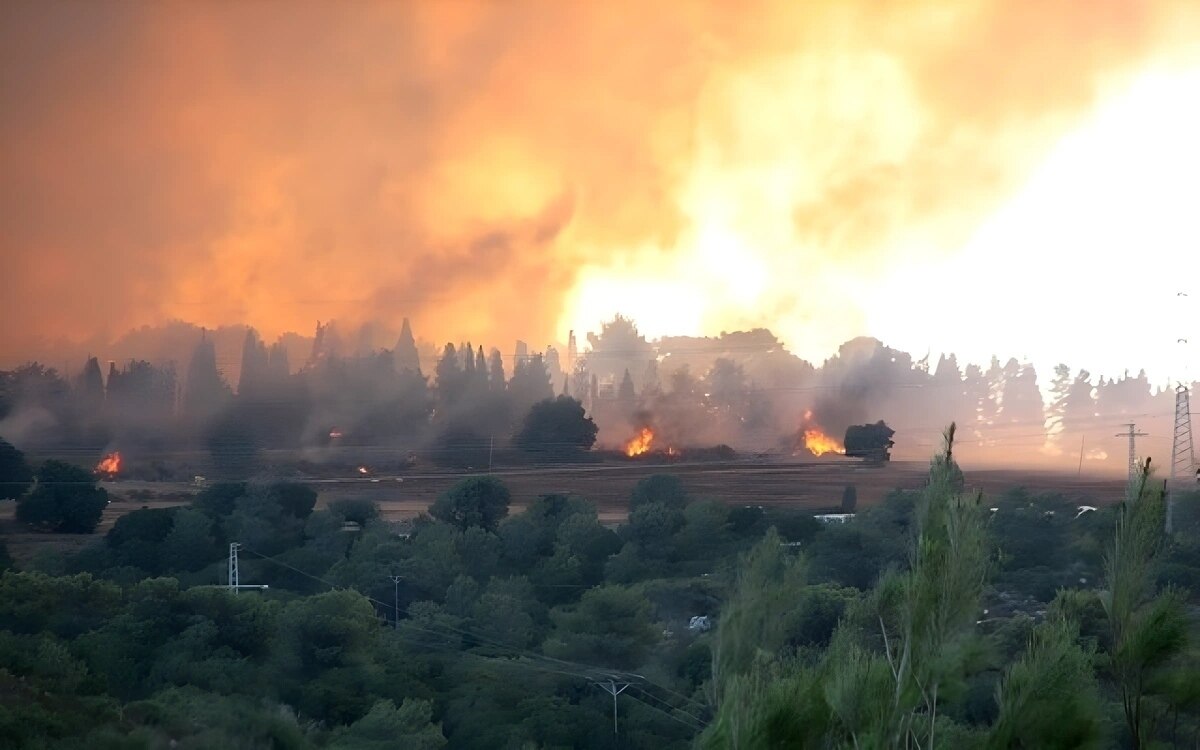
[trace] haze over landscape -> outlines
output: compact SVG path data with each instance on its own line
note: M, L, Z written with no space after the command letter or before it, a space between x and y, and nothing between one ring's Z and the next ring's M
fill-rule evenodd
M1190 0L779 0L644 3L535 0L6 1L0 15L0 748L438 750L1023 749L1200 747L1200 479L1193 434L1200 291L1200 3Z
M1046 371L1061 361L1110 377L1145 367L1157 384L1182 375L1177 340L1196 313L1173 296L1196 278L1200 228L1187 196L1198 158L1190 136L1200 128L1200 61L1194 44L1198 12L1193 3L761 3L751 15L720 5L687 4L640 10L634 24L619 4L481 3L293 4L281 19L274 3L124 5L11 3L5 8L0 159L4 172L0 264L11 284L1 303L0 357L6 364L51 356L61 341L86 342L94 355L129 328L177 319L203 326L252 324L269 340L288 331L310 333L315 319L397 326L405 315L428 340L560 342L623 312L652 338L768 327L801 357L819 363L850 337L869 335L916 354L950 352L981 364L994 355L1028 358ZM1134 288L1161 291L1128 308L1120 299Z

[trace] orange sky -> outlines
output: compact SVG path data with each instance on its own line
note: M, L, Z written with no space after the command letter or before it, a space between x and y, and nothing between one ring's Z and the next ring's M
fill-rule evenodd
M254 0L205 3L12 0L0 5L0 175L0 353L10 357L42 338L117 335L129 327L176 318L210 326L248 321L270 338L286 330L311 331L316 320L396 322L406 314L426 339L545 342L621 308L643 318L650 333L695 333L767 324L810 357L870 328L870 315L847 290L877 287L912 264L951 258L985 219L1017 191L1058 138L1078 127L1109 90L1191 44L1200 27L1187 2L1001 0L711 3L551 2L310 2Z

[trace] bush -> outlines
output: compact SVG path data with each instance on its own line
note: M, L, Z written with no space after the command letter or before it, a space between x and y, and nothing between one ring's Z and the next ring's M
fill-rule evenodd
M24 457L23 453L5 440L0 439L0 499L15 499L20 497L27 491L33 480L34 476Z
M438 498L430 508L430 516L463 530L473 526L478 526L493 532L501 520L507 516L511 499L508 488L500 481L492 477L474 477L462 481Z
M365 525L370 521L377 519L380 515L378 506L372 501L358 498L337 499L329 503L328 508L331 512L341 516L347 521Z
M516 445L523 451L541 454L545 457L567 458L590 449L595 442L598 429L592 419L586 415L581 403L571 397L564 395L540 402L532 407L515 439Z
M857 490L855 485L847 485L844 489L841 502L840 511L847 514L855 513L857 506Z
M300 519L307 519L312 513L318 497L317 492L307 485L294 482L280 482L273 484L270 488L278 503L285 512Z
M631 493L630 510L635 512L640 506L652 503L660 503L674 510L680 510L688 503L688 495L681 482L675 475L657 474L645 478L639 481Z
M210 485L196 495L192 502L193 507L206 513L215 518L223 518L233 513L237 500L247 493L247 484L243 482L224 482Z
M17 503L16 519L38 530L51 532L88 534L93 532L100 522L103 511L109 502L107 492L96 485L94 477L81 467L50 459L37 472L37 483L33 491Z

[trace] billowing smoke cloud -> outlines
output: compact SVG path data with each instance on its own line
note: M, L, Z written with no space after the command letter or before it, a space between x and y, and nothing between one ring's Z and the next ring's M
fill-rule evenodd
M403 315L431 339L548 341L623 306L653 335L769 325L803 355L818 359L861 329L857 303L872 278L918 253L945 252L1017 181L1053 136L1070 127L1111 76L1127 73L1197 27L1177 3L895 2L712 4L373 2L106 3L16 0L0 7L0 273L6 283L0 302L0 355L11 359L41 339L113 336L130 327L175 318L210 327L251 323L270 341L282 331L311 331L315 320L396 324Z

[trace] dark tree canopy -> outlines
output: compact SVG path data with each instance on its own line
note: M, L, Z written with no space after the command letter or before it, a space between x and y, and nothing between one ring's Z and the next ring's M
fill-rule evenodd
M562 455L569 455L590 449L595 442L598 428L592 419L586 415L582 403L568 396L559 396L555 399L541 401L531 408L515 441L518 447L526 451Z
M853 425L847 428L844 444L847 456L864 458L873 462L885 462L890 460L890 450L895 444L890 438L896 433L881 420L875 424Z
M450 423L435 438L433 444L433 461L440 465L461 468L470 468L487 466L494 439L491 435L486 435L466 424Z
M712 402L721 407L734 408L739 406L746 396L746 389L745 376L742 366L730 359L724 358L717 358L706 377L709 387Z
M237 500L246 494L247 486L246 482L223 482L210 485L197 494L192 502L192 506L214 517L221 517L230 515L234 510Z
M618 401L626 405L632 405L636 399L636 394L634 382L628 369L625 369L621 382L618 388L617 397Z
M230 388L224 381L218 369L214 342L203 334L201 339L196 345L188 370L184 393L183 404L184 413L190 416L203 419L222 407L230 392Z
M0 499L15 499L23 495L33 482L33 472L25 461L24 454L13 445L0 438Z
M241 363L240 377L237 392L240 397L258 396L267 383L269 375L269 356L267 347L260 339L255 329L249 328L244 339Z
M508 385L508 391L515 415L524 413L538 402L554 398L554 393L547 367L542 354L534 354L525 359L518 360L514 368L513 376Z
M507 516L511 499L509 490L501 481L492 477L471 477L460 482L437 499L430 508L430 516L464 530L473 526L478 526L488 530L494 530L502 519Z
M855 513L857 505L857 490L855 485L847 485L844 489L841 502L841 513Z
M99 523L104 509L108 503L107 492L96 485L95 478L84 469L56 460L49 460L42 465L37 473L37 484L32 492L18 502L16 515L17 520L40 530L61 533L92 533Z
M229 480L244 480L250 478L258 471L261 454L261 442L252 425L247 423L233 412L226 412L208 429L207 444L215 472L218 477Z
M408 318L404 318L401 331L394 349L395 367L402 372L406 370L420 375L420 367L419 356L415 341Z
M317 498L317 493L310 486L296 482L280 482L272 485L271 490L282 509L287 513L301 519L306 519L312 514Z
M437 400L437 413L440 419L447 415L462 396L465 387L464 372L460 365L458 352L452 343L447 343L436 366L436 379L435 384Z
M361 498L343 498L332 501L329 505L329 510L348 521L364 525L379 517L379 508L373 501Z
M101 407L104 401L105 391L103 379L98 359L94 357L88 357L83 370L76 382L76 389L81 401L87 408L95 410Z
M117 564L135 567L154 575L160 574L169 567L166 559L174 553L162 544L172 531L178 508L151 508L133 511L120 517L105 536L105 542Z
M634 488L631 494L630 507L632 511L643 505L651 503L659 503L674 509L681 509L688 503L688 495L681 482L675 475L657 474L641 479Z

